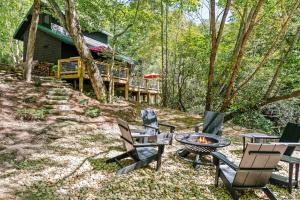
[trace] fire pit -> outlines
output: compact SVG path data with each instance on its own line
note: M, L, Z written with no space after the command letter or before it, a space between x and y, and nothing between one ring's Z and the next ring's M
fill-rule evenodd
M203 155L208 155L212 152L217 150L216 149L230 145L230 140L211 134L199 133L184 133L186 134L182 134L176 135L175 139L179 142L185 145L186 146L182 149L177 150L176 155L180 158L188 161L193 162L194 167L197 169L199 168L201 164L205 164L199 159L201 159ZM188 159L187 156L191 153L196 154L196 156L194 160Z

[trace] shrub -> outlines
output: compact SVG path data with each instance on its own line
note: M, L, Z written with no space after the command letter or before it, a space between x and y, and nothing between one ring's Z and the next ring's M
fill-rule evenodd
M35 78L34 81L34 86L37 87L41 87L42 83L41 79L39 78Z
M17 111L16 119L19 119L27 121L36 120L45 120L47 116L48 112L46 109L37 109L29 108L31 109L23 108L25 109L21 109L17 110Z
M85 115L89 117L94 118L100 116L100 115L102 111L100 108L96 107L89 107L91 108L87 108L85 111Z
M36 103L37 102L37 98L34 96L27 96L29 97L25 97L23 100L23 102L28 103Z
M251 111L237 116L233 118L233 123L237 125L245 127L251 129L259 129L265 132L269 133L272 131L273 125L272 121L271 121L264 117L265 116L261 114L257 111Z

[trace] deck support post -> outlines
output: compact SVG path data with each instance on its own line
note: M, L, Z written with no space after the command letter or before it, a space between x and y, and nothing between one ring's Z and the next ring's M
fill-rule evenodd
M83 88L84 74L84 66L81 60L78 61L79 67L79 73L78 71L79 75L79 89L81 93L83 92Z
M138 90L137 97L136 101L140 103L141 98L140 94L140 90Z
M129 92L129 86L128 81L125 85L125 100L128 100Z
M150 94L148 90L147 93L147 104L150 105Z
M154 104L157 105L157 94L155 94L154 97Z
M111 94L113 98L115 95L115 82L113 78L112 83L112 94Z

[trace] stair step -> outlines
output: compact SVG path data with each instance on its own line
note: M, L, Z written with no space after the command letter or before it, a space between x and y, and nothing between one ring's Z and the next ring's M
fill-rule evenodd
M71 95L70 91L63 89L54 89L56 90L52 90L48 91L48 95L46 96L56 96L69 97L70 93Z
M75 112L72 110L68 110L54 109L50 109L48 112L51 114L61 115L66 114L71 114Z
M70 98L67 96L58 96L54 95L56 96L52 95L47 95L47 97L46 95L47 99L52 100L67 100Z
M68 101L66 100L57 100L50 99L46 100L44 104L47 106L48 105L64 105L68 104Z

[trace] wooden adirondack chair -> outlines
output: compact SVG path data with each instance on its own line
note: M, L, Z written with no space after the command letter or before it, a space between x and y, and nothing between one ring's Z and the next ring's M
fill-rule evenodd
M298 181L299 171L300 159L295 157L291 157L296 147L300 145L299 141L300 139L300 124L288 123L283 132L281 137L279 141L281 143L285 143L289 144L289 145L282 158L281 161L289 164L289 176L287 177L277 174L272 174L271 179L270 177L270 182L274 184L283 185L288 187L289 193L292 193L292 189L294 185L297 189L298 187ZM295 168L295 176L293 180L293 176L294 166ZM291 144L293 143L294 145Z
M143 122L144 130L140 130L132 129L132 133L133 131L134 133L133 137L139 137L139 135L147 135L151 136L160 134L161 133L160 128L160 126L164 126L169 128L169 132L168 133L172 134L175 132L176 128L176 126L168 124L158 122L157 116L154 110L150 109L145 109L141 110L141 115ZM143 142L148 142L148 137L145 136ZM170 141L170 144L172 144L172 138Z
M214 152L212 153L216 167L215 185L218 186L219 176L221 178L229 191L231 195L234 200L239 199L237 192L237 190L250 189L262 189L267 196L272 200L276 199L273 193L268 189L267 185L270 177L272 173L276 168L276 166L281 158L287 147L286 145L282 144L266 144L248 143L245 151L239 166L238 166L231 162L222 154L218 152Z
M201 126L202 128L203 126L202 131L204 133L208 133L212 134L221 135L223 131L223 126L224 118L225 114L224 113L208 111L205 113L204 122L205 123L200 123L195 126L195 132L199 132Z
M116 162L121 168L115 173L118 175L124 174L136 169L146 166L153 161L157 161L156 170L159 170L161 163L161 158L164 151L164 147L167 142L168 144L172 137L168 134L162 134L151 137L154 137L156 141L155 143L135 143L132 136L129 128L128 123L120 119L117 119L118 125L120 129L121 133L121 139L123 140L126 152L122 154L107 160L106 163ZM119 161L130 156L135 162L130 165L124 167ZM144 137L142 134L140 137Z

